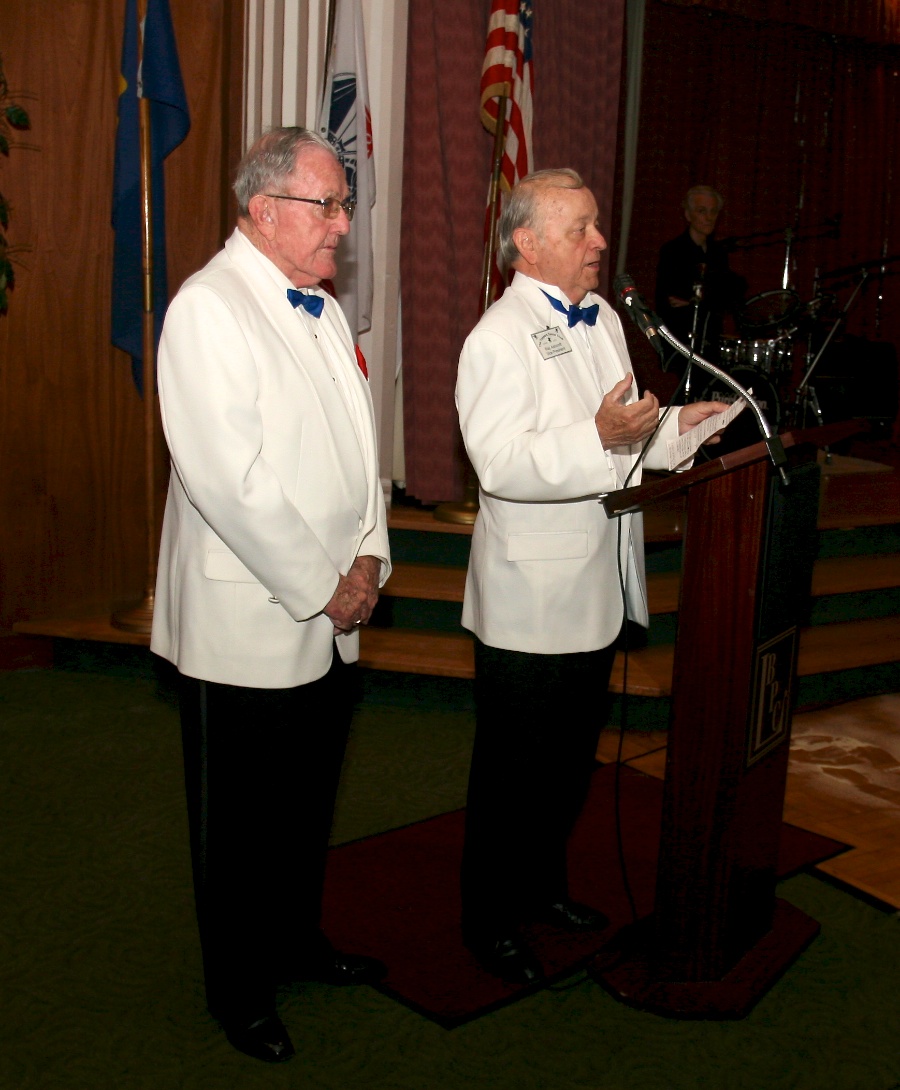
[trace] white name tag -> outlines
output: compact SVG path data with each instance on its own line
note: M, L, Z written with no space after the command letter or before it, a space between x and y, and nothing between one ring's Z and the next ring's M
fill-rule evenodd
M573 351L562 330L558 326L554 326L539 331L531 335L534 342L543 359L547 360Z

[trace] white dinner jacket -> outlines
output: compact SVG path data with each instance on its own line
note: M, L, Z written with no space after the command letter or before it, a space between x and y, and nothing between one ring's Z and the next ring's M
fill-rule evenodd
M287 279L236 230L221 252L183 285L167 311L159 352L158 375L161 412L172 468L161 541L151 648L191 677L252 687L281 688L309 682L327 673L332 657L333 627L322 611L357 555L370 554L382 559L382 583L390 571L385 508L379 480L373 413L368 384L357 366L353 340L338 304L327 294L320 319L294 310L286 298ZM343 660L358 658L358 633L336 639Z
M609 645L617 636L624 618L615 549L620 531L622 567L626 580L628 617L648 625L641 515L609 520L598 497L622 486L640 451L637 446L604 451L593 420L604 394L631 369L619 318L603 299L590 293L580 305L599 304L597 326L589 329L590 349L578 329L567 329L566 318L551 307L538 282L518 272L500 299L483 316L466 341L460 359L456 392L461 430L469 458L480 480L480 509L474 528L463 610L463 624L489 646L534 653L565 653L595 650ZM665 440L678 434L677 416L671 413L648 450L647 466L664 468ZM640 483L639 467L628 483ZM633 385L628 400L639 396Z

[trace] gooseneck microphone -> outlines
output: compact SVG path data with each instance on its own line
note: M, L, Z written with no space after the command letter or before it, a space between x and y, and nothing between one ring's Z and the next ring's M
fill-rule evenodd
M659 322L655 315L638 292L633 278L627 272L617 276L614 281L614 289L619 299L626 308L637 326L643 332L660 356L664 355L664 344L658 333L657 329Z
M678 341L652 311L637 291L634 281L628 273L622 273L614 279L614 289L635 323L661 355L663 350L662 345L663 340L686 358L720 380L748 405L754 413L774 466L778 469L783 482L787 485L788 479L784 467L787 460L780 438L773 430L758 404L746 389L725 372L696 354L689 348Z

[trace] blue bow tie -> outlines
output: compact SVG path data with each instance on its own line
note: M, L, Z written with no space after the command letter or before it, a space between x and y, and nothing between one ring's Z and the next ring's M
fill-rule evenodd
M321 296L308 294L300 290L292 289L287 289L287 298L293 307L301 307L313 317L318 318L321 314L324 307L324 300Z
M569 328L573 327L583 320L589 326L594 326L598 317L599 305L595 304L585 308L579 307L573 304L568 307L561 301L543 292L555 310L567 316Z

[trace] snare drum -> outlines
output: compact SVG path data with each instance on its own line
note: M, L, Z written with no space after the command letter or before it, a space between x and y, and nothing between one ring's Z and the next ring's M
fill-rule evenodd
M790 368L792 353L791 343L789 337L779 337L766 340L749 340L727 335L720 337L719 350L719 359L721 368L731 373L735 367L748 367L755 368L767 374L778 374L786 368Z
M791 345L788 338L773 338L766 340L739 341L737 359L738 363L745 366L759 369L767 374L777 373L790 366L791 354Z
M720 337L719 344L718 361L721 368L730 372L732 368L738 364L740 359L739 355L742 343L739 338L733 335L725 334Z

